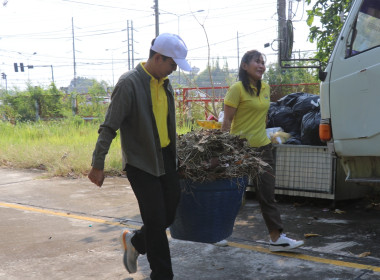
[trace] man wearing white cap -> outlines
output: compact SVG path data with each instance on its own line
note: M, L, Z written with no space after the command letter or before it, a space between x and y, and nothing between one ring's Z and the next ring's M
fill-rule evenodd
M166 230L173 222L180 195L179 179L177 172L176 133L174 91L167 76L176 70L177 66L186 71L190 71L191 67L186 60L187 52L187 47L181 38L174 34L165 33L160 35L152 41L149 58L146 63L141 63L132 70L122 75L114 89L104 123L100 125L99 134L92 160L92 168L88 176L92 182L101 187L104 180L104 161L117 130L120 130L120 135L122 150L123 166L138 202L142 219L144 223L140 230L132 232L123 229L120 239L124 250L124 264L129 273L135 273L137 269L137 259L140 254L146 254L151 268L151 279L173 279L173 274L169 247Z

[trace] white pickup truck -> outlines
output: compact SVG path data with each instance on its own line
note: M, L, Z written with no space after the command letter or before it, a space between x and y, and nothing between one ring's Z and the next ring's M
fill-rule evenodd
M321 140L327 141L329 150L339 158L346 174L346 181L357 183L380 183L380 0L355 0L353 4L337 41L326 68L320 76L322 80L320 89L321 103L321 113L320 136Z

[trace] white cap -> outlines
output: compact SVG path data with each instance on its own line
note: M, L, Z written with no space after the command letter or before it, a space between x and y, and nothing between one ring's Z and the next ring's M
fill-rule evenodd
M181 69L185 71L191 71L191 67L186 60L187 52L187 48L184 42L178 35L174 34L167 33L163 33L156 37L151 48L154 51L165 56L172 58Z

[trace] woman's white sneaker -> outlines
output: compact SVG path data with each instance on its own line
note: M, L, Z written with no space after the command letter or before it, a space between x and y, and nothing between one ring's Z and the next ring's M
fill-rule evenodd
M277 241L275 242L274 243L271 239L270 243L269 250L273 252L286 251L290 251L303 245L304 245L304 241L299 241L291 239L287 237L286 238L286 234L281 234Z

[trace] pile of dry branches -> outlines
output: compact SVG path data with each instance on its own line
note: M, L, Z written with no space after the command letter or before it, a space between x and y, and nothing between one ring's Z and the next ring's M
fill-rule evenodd
M180 167L179 168L181 177L196 182L213 181L218 179L235 178L240 178L250 176L252 179L262 172L264 166L268 165L260 159L260 154L253 148L249 147L248 142L238 136L234 136L227 132L223 132L219 130L198 130L179 136L177 142L177 149Z

